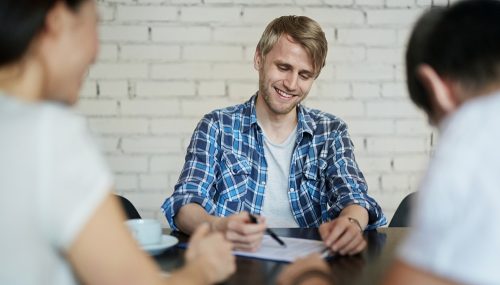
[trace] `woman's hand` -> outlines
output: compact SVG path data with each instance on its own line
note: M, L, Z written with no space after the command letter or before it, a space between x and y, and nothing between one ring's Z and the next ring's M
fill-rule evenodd
M208 224L202 224L193 234L190 239L190 243L185 255L187 266L193 266L197 267L197 271L203 273L209 282L210 283L214 283L221 282L234 273L236 269L235 258L232 253L232 244L225 239L221 233L210 233L210 228Z

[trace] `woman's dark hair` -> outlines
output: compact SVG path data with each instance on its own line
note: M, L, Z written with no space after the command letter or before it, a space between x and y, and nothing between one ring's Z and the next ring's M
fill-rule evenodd
M430 97L419 80L416 71L419 64L428 64L443 78L458 82L465 88L474 92L478 92L486 86L500 79L500 0L474 0L472 1L460 1L447 8L432 9L421 17L417 23L411 36L406 55L406 63L408 87L411 99L429 114L431 114L431 106Z
M28 48L33 39L44 26L45 18L48 12L58 1L63 1L70 9L77 10L80 4L86 0L0 0L0 66L14 62L22 57Z

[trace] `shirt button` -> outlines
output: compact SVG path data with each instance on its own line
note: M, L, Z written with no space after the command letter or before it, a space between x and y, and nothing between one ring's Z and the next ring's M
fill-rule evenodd
M294 188L290 188L290 192L294 192L296 190Z
M266 185L266 183L267 182L263 181L262 180L261 185Z

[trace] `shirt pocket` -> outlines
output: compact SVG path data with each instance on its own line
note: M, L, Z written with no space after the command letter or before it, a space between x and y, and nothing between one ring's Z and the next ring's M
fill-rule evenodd
M324 173L324 169L326 168L326 164L323 160L319 159L314 159L316 160L311 160L305 163L302 175L302 181L300 186L302 191L308 194L309 198L317 205L319 205L321 201L321 193L324 187L324 181L322 173Z
M228 152L224 152L222 156L221 167L221 175L217 182L217 190L219 194L218 204L224 208L224 211L228 211L228 213L220 213L225 215L241 211L243 203L242 202L247 192L247 184L251 170L251 166L249 163L247 158Z

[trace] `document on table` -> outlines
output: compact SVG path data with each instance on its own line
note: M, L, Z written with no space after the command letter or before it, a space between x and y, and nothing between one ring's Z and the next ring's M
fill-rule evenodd
M303 257L312 253L321 253L326 248L322 241L305 239L284 237L279 237L288 245L284 248L268 235L264 235L260 249L255 252L233 251L235 255L268 260L286 262L292 262L298 258Z

